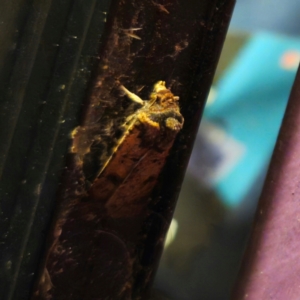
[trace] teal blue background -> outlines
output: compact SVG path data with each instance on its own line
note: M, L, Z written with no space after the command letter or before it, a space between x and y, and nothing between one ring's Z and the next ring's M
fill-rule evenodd
M216 84L217 96L212 105L206 106L203 119L222 126L228 135L245 146L246 150L243 156L233 168L223 177L214 183L214 187L225 203L230 206L234 206L240 203L246 195L258 176L266 167L270 159L276 140L296 71L296 68L287 70L280 67L280 60L283 54L287 51L295 50L300 52L300 39L281 36L265 33L261 33L252 37L239 54L232 65L228 68L221 80Z

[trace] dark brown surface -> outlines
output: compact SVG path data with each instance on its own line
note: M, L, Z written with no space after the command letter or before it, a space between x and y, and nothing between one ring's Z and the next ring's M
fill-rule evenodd
M58 198L58 208L49 238L47 250L39 279L39 289L35 291L34 299L144 299L154 275L163 246L163 241L172 215L184 172L198 126L206 97L209 89L225 35L234 1L202 1L180 2L166 1L162 4L152 1L126 1L115 1L108 16L107 33L101 44L99 64L94 73L82 115L80 126L76 131L76 150L70 156L70 160ZM186 121L176 140L156 185L148 196L151 200L144 211L138 215L107 216L101 208L91 202L89 189L100 170L112 153L116 143L124 133L121 126L129 115L136 110L136 106L120 95L119 88L120 83L143 99L148 99L150 89L157 80L165 80L175 95L179 95L181 111ZM174 135L171 140L165 139L155 147L163 149L161 158L163 163L173 142ZM168 140L167 147L162 145ZM122 195L118 195L118 203ZM133 193L139 193L132 188ZM160 172L160 167L155 172Z
M265 299L285 299L294 300L299 299L300 291L299 279L300 265L300 217L299 194L300 170L300 72L298 71L278 138L267 177L257 211L252 234L232 298L237 300L244 299L250 300Z

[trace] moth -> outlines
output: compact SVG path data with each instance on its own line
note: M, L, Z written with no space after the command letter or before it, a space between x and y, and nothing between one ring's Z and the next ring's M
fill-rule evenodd
M89 191L89 196L92 201L102 202L108 215L113 218L119 218L136 216L147 207L150 195L166 162L167 157L177 135L184 123L184 119L180 112L179 103L179 97L174 95L165 85L165 81L158 81L154 86L153 90L148 100L143 100L138 96L128 90L123 86L119 87L131 101L141 104L141 108L127 118L124 125L125 131L102 168L99 172L92 184Z

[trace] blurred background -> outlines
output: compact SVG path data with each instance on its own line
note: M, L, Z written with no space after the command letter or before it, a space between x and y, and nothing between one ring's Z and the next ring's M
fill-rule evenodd
M237 0L230 27L203 117L173 220L167 237L165 249L155 281L153 299L192 300L196 299L211 300L223 300L230 299L230 292L238 275L239 266L249 235L254 214L290 92L299 63L300 53L300 26L298 21L300 14L300 2L296 0Z

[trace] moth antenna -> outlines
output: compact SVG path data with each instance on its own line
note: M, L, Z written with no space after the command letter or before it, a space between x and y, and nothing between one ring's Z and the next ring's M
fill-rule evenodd
M123 93L124 92L127 97L133 101L142 105L144 105L145 104L143 100L140 97L126 89L122 84L120 87L120 89Z

